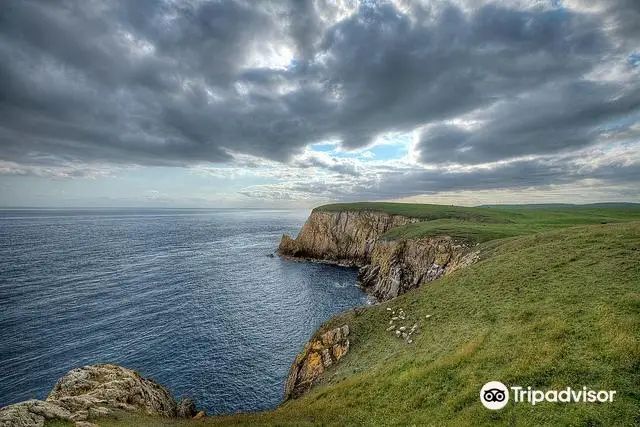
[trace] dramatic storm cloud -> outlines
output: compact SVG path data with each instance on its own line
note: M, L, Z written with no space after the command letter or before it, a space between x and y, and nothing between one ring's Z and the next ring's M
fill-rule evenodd
M398 1L314 0L265 1L143 0L22 0L7 2L0 12L0 195L12 204L46 202L48 195L74 193L69 203L97 194L114 204L146 197L182 203L261 200L337 200L394 198L455 192L494 190L573 191L578 201L591 189L613 199L640 200L640 2L633 0L518 0L502 2L462 0ZM16 197L25 191L34 197Z

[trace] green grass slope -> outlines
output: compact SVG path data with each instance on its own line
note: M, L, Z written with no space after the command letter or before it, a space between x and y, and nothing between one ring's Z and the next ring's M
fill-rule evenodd
M640 424L640 221L626 223L586 225L509 238L479 246L484 250L483 260L388 302L358 311L352 310L329 321L326 328L348 323L352 331L350 352L311 392L270 412L210 418L199 421L171 421L139 417L97 421L103 427L119 425L190 426L211 425L369 425L470 426L482 425L529 426L631 426ZM479 401L479 389L490 380L539 389L589 388L618 391L613 403L575 403L509 404L500 411L488 411ZM387 331L390 315L387 308L402 309L407 313L407 326L417 322L420 326L411 345ZM622 221L619 214L602 213L602 217ZM563 224L563 213L546 216Z

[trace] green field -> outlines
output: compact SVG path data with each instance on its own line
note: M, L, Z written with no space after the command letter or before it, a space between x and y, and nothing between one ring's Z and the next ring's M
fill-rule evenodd
M388 233L390 237L397 238L444 232L479 242L483 260L383 304L341 314L323 326L329 328L348 323L351 330L351 351L324 377L322 383L299 400L290 401L271 412L214 417L198 421L172 421L125 415L120 420L97 420L102 427L121 425L163 426L238 425L370 425L464 426L487 425L524 426L636 426L640 424L640 209L636 206L503 207L465 208L387 204L355 204L357 209L375 209L435 219ZM509 404L500 411L489 411L480 404L479 389L489 380L538 389L586 388L618 391L612 403L575 403ZM391 314L386 308L402 309L407 313L406 325L420 324L411 344L386 331ZM329 205L318 210L343 209L343 205Z

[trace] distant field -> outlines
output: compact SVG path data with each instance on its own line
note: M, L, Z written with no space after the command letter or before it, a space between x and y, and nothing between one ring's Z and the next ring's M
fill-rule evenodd
M367 202L366 203L335 204L322 206L314 210L328 212L345 210L382 212L419 218L424 221L390 230L383 238L388 239L411 239L429 236L446 235L473 243L479 243L502 238L534 233L578 225L622 222L640 220L640 204L554 205L508 205L504 206L464 207L436 205Z
M198 422L161 420L136 416L125 416L119 420L98 420L102 427L126 425L159 426L252 425L326 425L513 426L638 426L640 422L640 221L613 224L582 225L484 243L478 247L485 253L483 260L392 300L357 313L352 310L329 321L325 326L329 328L348 323L351 329L351 351L323 378L323 383L298 400L291 401L270 412L209 418ZM618 391L614 402L605 404L509 404L501 411L489 411L480 404L479 389L490 380L539 389L588 388ZM604 210L581 207L553 209L540 213L548 227L565 227L583 222L626 221L638 215L637 210ZM391 315L387 308L405 310L408 324L419 323L419 329L411 345L386 330ZM522 218L510 209L499 211L522 226L521 231L532 233L524 226L539 221L534 212L518 210Z

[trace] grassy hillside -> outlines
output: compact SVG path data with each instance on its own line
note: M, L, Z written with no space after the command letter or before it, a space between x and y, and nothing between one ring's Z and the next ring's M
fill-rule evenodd
M614 222L635 217L638 211L626 209L627 213L597 208L563 208L543 212L544 222L527 223L536 217L534 213L500 209L498 214L513 221L491 229L497 233L506 225L516 224L524 234L546 228L552 231L509 238L480 245L485 254L482 261L390 301L358 312L352 310L328 322L327 328L349 323L352 333L351 351L324 379L323 383L301 398L287 403L271 412L177 422L139 417L99 421L100 426L133 425L165 426L234 425L417 425L423 426L522 425L628 426L640 424L640 221L601 225L601 221ZM479 389L489 380L499 380L506 384L545 389L588 388L618 391L614 402L605 404L568 403L510 404L500 411L488 411L479 402ZM406 325L420 324L413 343L409 344L386 330L391 315L387 308L407 312ZM574 223L599 222L593 225L556 229ZM451 225L440 221L442 227Z

